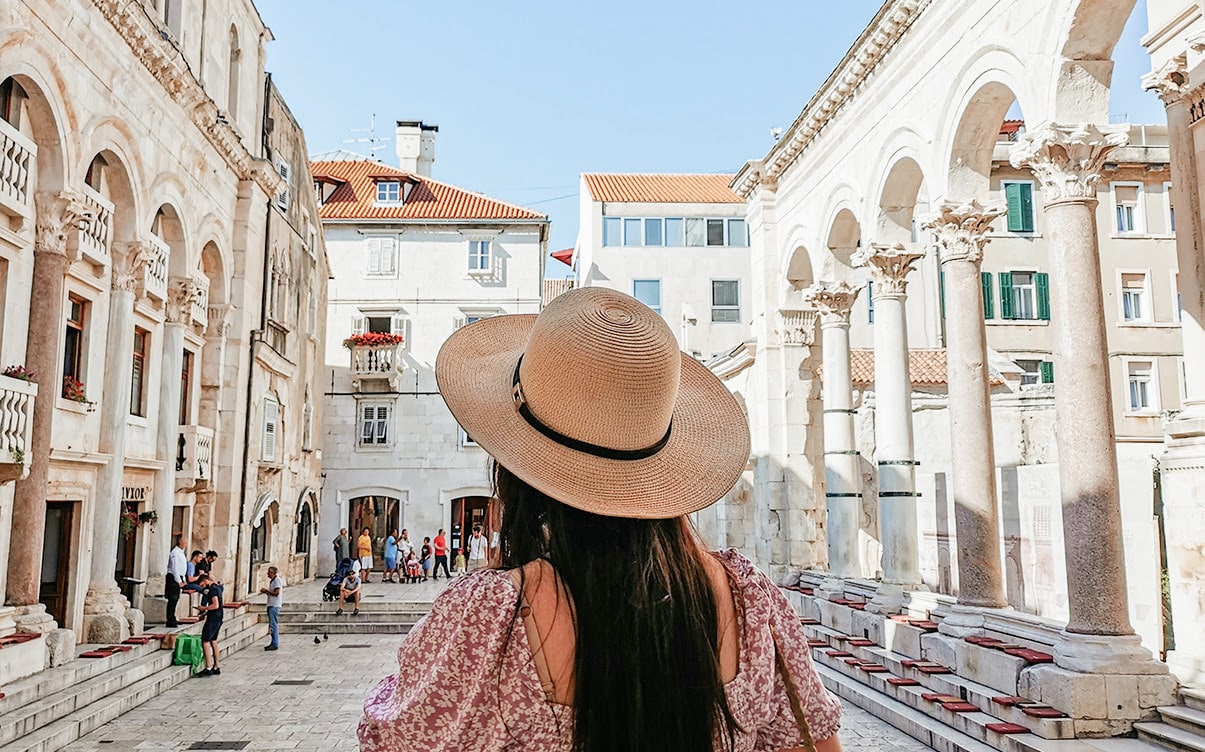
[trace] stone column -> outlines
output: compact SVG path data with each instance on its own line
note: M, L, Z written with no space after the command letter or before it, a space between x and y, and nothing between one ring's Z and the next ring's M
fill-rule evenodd
M859 544L861 481L858 452L856 448L850 358L850 311L860 291L843 281L835 284L816 284L804 292L804 300L818 309L821 323L824 374L823 381L824 447L828 529L829 579L823 588L830 595L842 592L842 581L860 577Z
M934 233L944 276L947 336L947 367L951 444L951 487L954 501L960 607L942 623L944 633L967 634L982 626L982 616L969 608L998 608L1007 605L1002 571L1000 522L996 489L987 350L980 266L992 221L1006 212L1002 206L985 207L974 201L967 203L946 203L923 226Z
M115 248L112 255L112 290L110 299L104 389L100 410L103 430L100 436L100 451L111 457L101 473L95 499L90 582L84 602L84 634L87 643L116 643L130 636L128 616L129 604L115 580L125 459L126 427L130 409L131 371L128 365L132 360L134 341L134 305L143 277L143 269L148 253L141 243L127 243L124 248Z
M175 478L179 431L179 413L185 330L191 320L192 306L200 292L200 287L195 281L185 278L174 278L169 281L161 358L161 373L156 445L165 464L156 474L153 498L153 508L158 518L152 529L149 555L147 592L160 596L165 590L164 577L169 553L173 543L171 526L175 495Z
M868 608L877 613L896 613L903 605L905 590L918 588L922 582L920 575L915 458L907 325L905 312L907 276L924 254L910 251L902 245L891 247L872 245L853 256L854 265L869 268L874 285L875 322L874 327L875 363L875 428L879 515L882 546L883 582Z
M1028 132L1009 152L1013 167L1029 167L1042 187L1049 245L1052 283L1051 310L1055 380L1056 431L1070 618L1056 651L1057 664L1073 670L1129 674L1129 664L1153 661L1130 627L1108 353L1096 226L1096 186L1107 155L1128 141L1127 127L1068 126L1048 124Z
M45 633L56 631L56 624L39 601L41 565L45 532L46 496L48 483L53 420L62 386L60 345L64 328L63 308L65 275L72 260L68 238L90 214L81 198L73 190L57 193L39 193L36 197L36 221L31 299L37 315L30 315L25 365L34 372L40 390L32 419L29 476L16 482L6 588L6 604L18 607L16 622L21 631Z

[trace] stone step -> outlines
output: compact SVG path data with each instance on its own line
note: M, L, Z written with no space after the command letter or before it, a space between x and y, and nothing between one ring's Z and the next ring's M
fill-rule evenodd
M361 622L376 622L385 623L394 622L415 623L427 612L407 611L374 611L361 608L360 613L355 618ZM330 608L322 611L290 612L281 612L279 620L279 624L297 624L313 622L327 622L344 617L335 615L335 608Z
M1139 739L1153 743L1176 752L1205 752L1205 738L1192 732L1167 723L1151 722L1137 722L1134 726Z
M362 598L361 611L406 611L418 613L426 613L431 610L432 603L420 601L391 601L374 598L369 596ZM328 602L287 602L281 606L282 617L288 613L333 610L338 606L333 600ZM248 604L252 612L261 614L266 613L266 605L261 603Z
M1188 707L1198 710L1205 711L1205 689L1201 689L1192 687L1183 687L1180 691L1180 697L1182 702Z
M1205 741L1205 710L1198 709L1181 705L1181 706L1159 707L1159 712L1163 722L1198 735Z
M359 617L351 617L346 615L337 621L310 622L287 624L283 622L278 626L281 634L315 635L332 634L407 634L413 627L414 623L390 622L372 622L358 621Z

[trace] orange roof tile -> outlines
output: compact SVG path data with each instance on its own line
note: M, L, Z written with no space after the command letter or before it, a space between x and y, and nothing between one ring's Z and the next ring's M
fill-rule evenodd
M547 221L547 215L497 200L426 177L417 175L370 160L311 162L311 171L317 178L340 183L320 208L320 218L325 219L445 219L528 220ZM400 181L414 183L402 204L394 206L376 206L376 181L383 177L395 177Z
M945 349L910 349L909 354L909 363L912 385L933 386L944 386L947 382L947 353ZM850 354L852 382L856 385L873 385L875 380L874 368L875 358L873 349L852 349ZM989 381L992 386L1003 386L1004 382L997 374L992 374Z
M582 177L591 196L595 201L641 203L716 203L739 204L746 202L728 187L734 175L726 174L618 174L584 173Z
M571 278L554 278L552 279L545 279L543 283L543 292L542 301L545 306L552 300L562 294L574 288L574 280Z

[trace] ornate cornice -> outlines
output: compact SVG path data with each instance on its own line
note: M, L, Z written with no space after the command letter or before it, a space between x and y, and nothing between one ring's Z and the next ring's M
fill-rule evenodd
M855 267L865 267L869 269L874 285L874 297L906 297L907 283L906 277L914 268L913 264L925 256L924 251L914 251L907 248L902 244L891 246L873 244L855 253L851 259Z
M202 285L192 278L172 278L169 282L165 311L166 320L170 323L188 324L191 320L193 306L201 294L202 290Z
M112 286L113 290L133 293L137 296L141 296L144 291L144 283L146 272L145 267L154 254L147 243L139 241L135 241L116 245L112 257Z
M80 229L82 223L92 220L93 213L80 193L74 190L69 189L58 192L39 192L35 198L36 211L34 248L37 253L52 253L69 256L69 238L72 232Z
M1187 70L1187 54L1185 53L1174 57L1165 62L1163 66L1144 75L1141 80L1143 90L1155 90L1165 105L1170 105L1176 102L1190 91L1190 85Z
M850 321L850 312L861 290L861 287L855 287L844 281L834 283L818 283L806 289L803 294L804 301L818 309L822 328L837 325L848 325Z
M964 260L978 265L982 260L984 247L993 221L1007 212L1003 205L993 204L985 207L973 199L967 202L947 202L941 205L937 213L922 220L922 228L931 231L940 254L941 263Z
M742 171L733 182L733 191L747 199L759 183L768 178L776 179L786 171L843 107L849 103L872 73L932 0L887 0L861 36L808 103L789 129L764 158L764 169L757 171Z
M1105 160L1113 150L1128 143L1128 125L1098 126L1092 124L1062 125L1047 123L1025 134L1010 150L1010 162L1014 168L1029 167L1041 185L1046 206L1059 202L1096 200L1096 185L1100 178Z
M188 67L187 63L177 47L166 38L138 0L93 0L95 6L125 40L137 58L164 88L174 101L181 106L240 180L254 180L270 197L278 193L283 182L274 169L265 169L266 160L256 159L243 145L238 133L230 124L218 121L218 108Z

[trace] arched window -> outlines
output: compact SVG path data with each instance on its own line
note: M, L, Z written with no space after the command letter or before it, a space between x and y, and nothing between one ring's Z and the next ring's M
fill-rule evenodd
M227 113L232 124L238 117L239 85L241 77L241 52L238 33L233 24L230 29L227 104Z
M303 501L298 517L295 541L295 553L302 554L309 553L312 534L312 514L309 499Z
M0 83L0 118L4 119L8 124L19 130L22 126L22 114L27 95L22 87L11 77Z
M258 524L253 527L251 533L251 559L252 563L260 563L268 561L268 542L270 535L270 515L265 514Z

